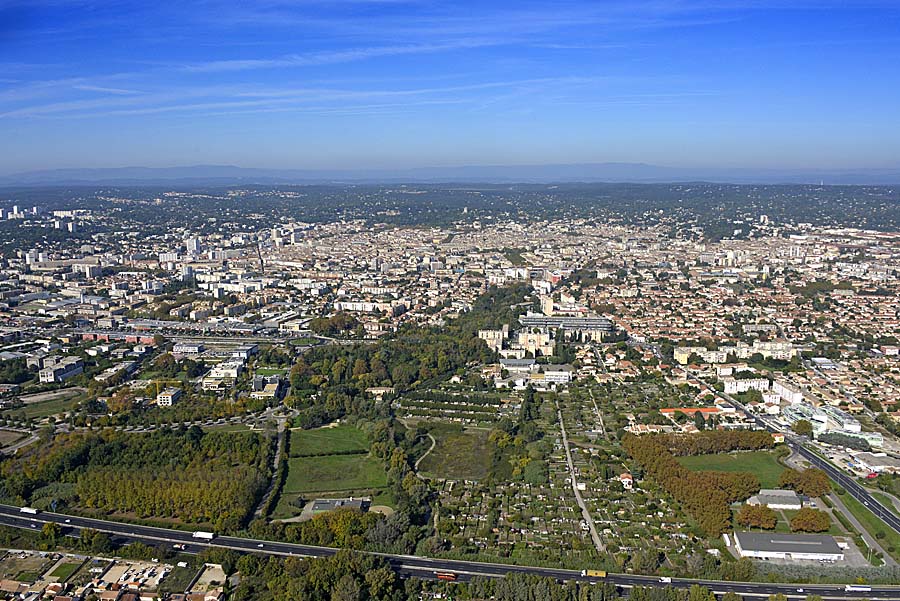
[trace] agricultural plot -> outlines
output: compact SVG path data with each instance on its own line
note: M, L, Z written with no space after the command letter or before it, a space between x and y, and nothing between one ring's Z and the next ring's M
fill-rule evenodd
M534 486L524 483L509 483L497 488L472 482L446 481L439 485L440 504L439 527L441 534L451 539L453 547L482 555L516 559L523 562L558 561L572 565L595 555L588 532L582 527L581 516L571 492L562 482L552 482L544 486Z
M453 393L434 391L422 391L399 399L394 403L399 417L412 420L423 419L431 421L442 421L470 425L490 425L506 413L510 404L498 394L472 393Z
M642 409L644 403L655 403L666 387L657 387L654 382L635 386L634 392L616 386L611 392L599 386L593 389L593 398L586 388L572 387L570 394L560 398L560 406L570 442L577 481L583 498L608 553L619 561L626 556L629 562L642 557L656 557L660 551L668 558L684 556L703 550L686 532L689 521L670 497L650 480L637 480L633 490L627 490L619 480L621 474L628 471L629 460L616 438L616 424L626 423L619 411L620 405L628 395L638 405L628 407L633 411ZM571 487L563 449L558 445L549 461L551 480L563 479L565 486ZM629 564L621 564L616 569L627 568Z

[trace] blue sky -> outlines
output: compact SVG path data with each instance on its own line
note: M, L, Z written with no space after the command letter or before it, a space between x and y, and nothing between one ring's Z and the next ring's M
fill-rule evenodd
M218 164L281 168L364 168L622 161L691 167L898 167L900 161L900 1L633 0L532 2L363 0L159 1L0 0L0 174L45 168Z

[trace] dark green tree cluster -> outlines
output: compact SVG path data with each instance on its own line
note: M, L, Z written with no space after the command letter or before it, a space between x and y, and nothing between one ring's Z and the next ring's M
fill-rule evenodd
M18 358L0 362L0 383L7 384L20 384L31 379L33 375L27 368L26 362L26 358Z
M318 317L311 320L308 327L313 332L321 336L336 337L341 336L356 329L359 325L359 321L350 313L340 312L330 317Z
M847 435L839 432L824 432L817 437L818 441L833 445L842 446L853 449L866 452L871 451L871 447L867 440L854 436Z
M301 599L311 601L401 601L409 598L405 592L405 585L383 559L342 550L332 557L312 559L261 557L246 554L234 560L234 567L240 572L241 581L229 597L235 601L262 601L288 599Z

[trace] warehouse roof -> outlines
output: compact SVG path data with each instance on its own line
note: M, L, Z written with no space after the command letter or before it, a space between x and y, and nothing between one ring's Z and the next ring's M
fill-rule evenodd
M756 532L735 532L735 536L742 550L783 553L802 553L839 554L843 553L834 538L828 535L809 535L787 534Z

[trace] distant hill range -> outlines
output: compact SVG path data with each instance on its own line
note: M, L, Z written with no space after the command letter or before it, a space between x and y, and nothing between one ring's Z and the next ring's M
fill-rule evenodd
M138 167L85 169L59 169L26 172L0 177L0 186L113 185L195 184L200 185L268 184L377 183L444 183L467 182L492 183L545 183L600 182L671 183L699 181L744 184L754 183L763 184L900 184L900 167L883 169L810 170L674 168L638 163L587 163L582 164L436 167L407 169L358 169L336 170L265 169L210 165L156 168Z

